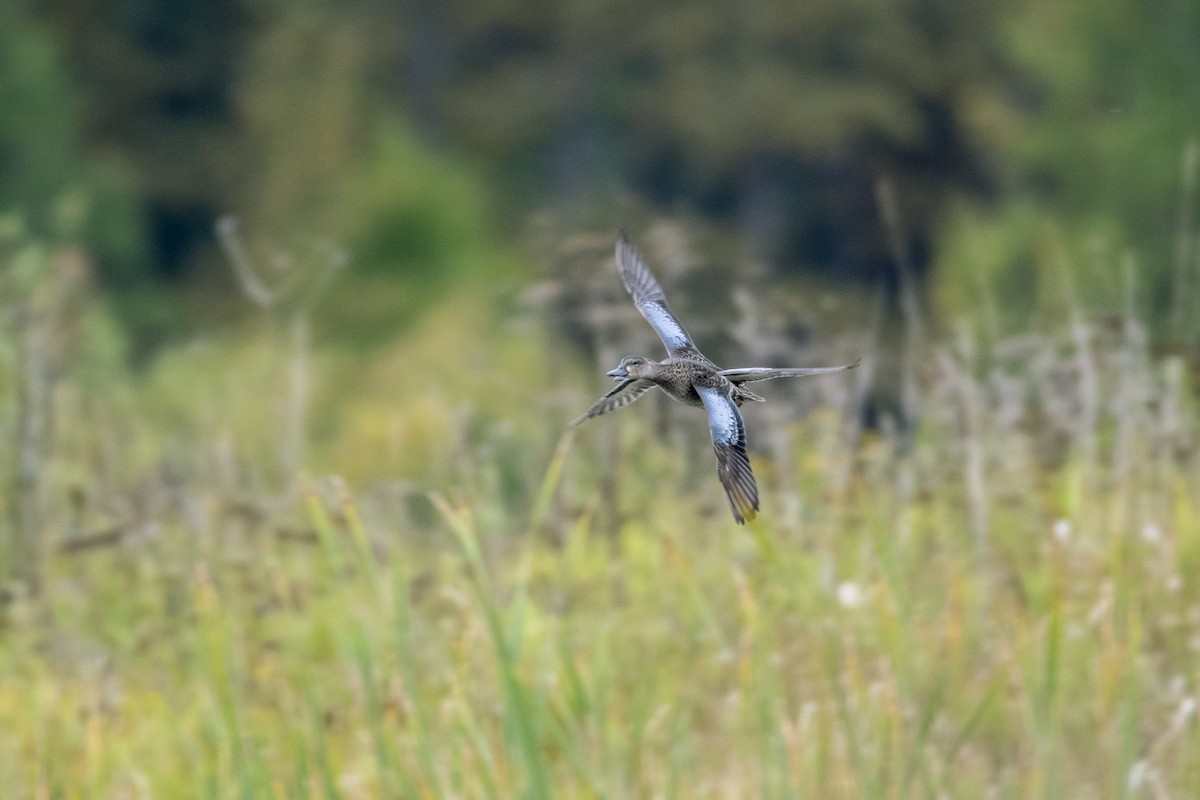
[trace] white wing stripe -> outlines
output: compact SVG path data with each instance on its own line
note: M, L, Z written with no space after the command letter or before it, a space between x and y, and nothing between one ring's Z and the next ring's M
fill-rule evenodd
M673 353L692 344L688 335L680 323L662 304L653 301L640 303L636 306L665 344L669 353Z

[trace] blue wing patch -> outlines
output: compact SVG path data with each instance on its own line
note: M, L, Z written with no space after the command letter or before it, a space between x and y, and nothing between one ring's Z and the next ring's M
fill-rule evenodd
M744 425L737 407L728 392L713 388L696 387L707 412L711 437L716 455L718 477L726 493L734 518L739 524L755 518L759 505L757 485L747 455Z

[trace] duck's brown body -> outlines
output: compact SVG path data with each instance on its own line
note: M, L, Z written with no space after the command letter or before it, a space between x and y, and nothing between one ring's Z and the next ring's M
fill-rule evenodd
M659 362L648 362L652 365L647 378L674 399L689 406L705 407L698 389L702 388L713 389L723 394L727 393L739 407L748 400L760 402L764 400L743 387L728 380L715 365L710 362L687 358L669 358Z

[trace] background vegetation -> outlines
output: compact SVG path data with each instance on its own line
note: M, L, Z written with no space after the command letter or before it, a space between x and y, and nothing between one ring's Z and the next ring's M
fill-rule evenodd
M1200 791L1200 508L1196 203L1200 10L1187 2L758 2L753 4L584 2L300 3L41 0L0 4L0 781L5 797L1193 797ZM770 403L745 412L765 509L746 530L729 523L699 418L656 399L564 434L619 356L660 347L624 296L610 259L616 228L630 229L699 344L719 361L813 365L865 358L858 372L767 388Z

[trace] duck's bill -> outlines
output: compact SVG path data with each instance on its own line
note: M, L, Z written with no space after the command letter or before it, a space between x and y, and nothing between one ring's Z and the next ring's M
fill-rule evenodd
M607 372L606 375L613 378L616 382L629 376L626 368L622 367L618 367Z

